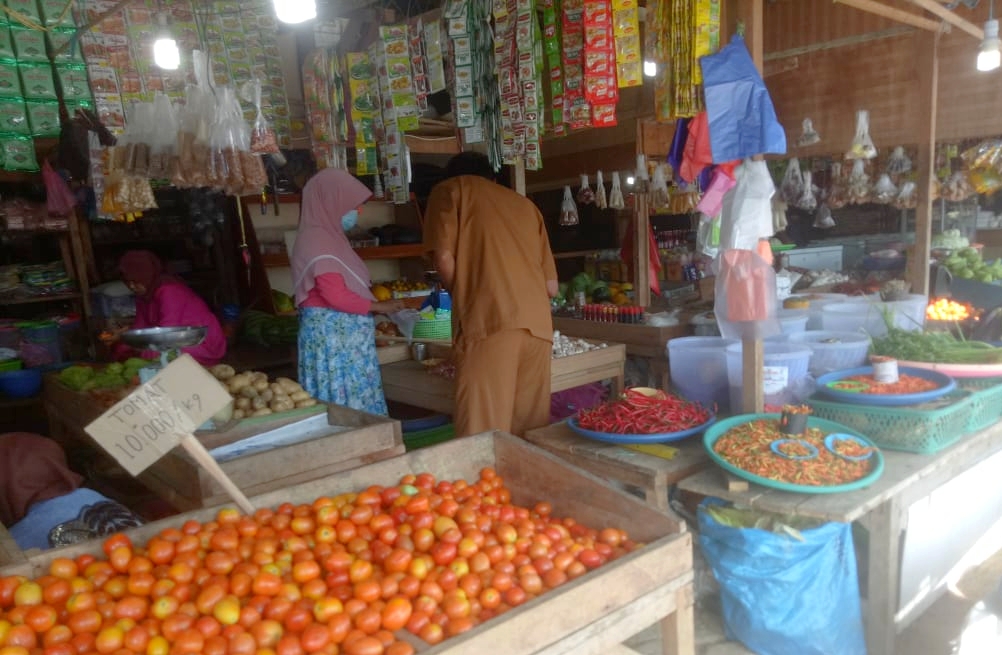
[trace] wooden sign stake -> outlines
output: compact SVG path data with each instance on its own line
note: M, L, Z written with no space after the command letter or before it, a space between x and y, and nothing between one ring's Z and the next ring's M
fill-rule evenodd
M212 456L192 433L187 433L181 437L180 444L194 460L208 472L212 477L230 496L244 513L249 515L255 513L255 508L242 492L226 474Z

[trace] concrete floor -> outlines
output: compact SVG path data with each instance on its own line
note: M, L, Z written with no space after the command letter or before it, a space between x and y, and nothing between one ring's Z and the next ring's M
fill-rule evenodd
M959 638L967 613L976 602L997 588L1002 577L1002 550L983 562L967 570L955 586L948 591L898 637L896 655L952 655L954 642ZM728 641L724 633L717 594L701 596L695 611L696 655L749 655L753 653L737 642ZM640 633L625 643L644 655L662 655L660 635L655 626ZM962 655L998 655L1002 652L994 649L976 653L966 653ZM885 655L873 653L869 655Z

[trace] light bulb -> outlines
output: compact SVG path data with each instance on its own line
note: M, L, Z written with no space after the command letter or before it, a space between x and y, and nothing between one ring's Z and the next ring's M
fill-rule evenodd
M645 60L643 63L643 75L647 77L655 77L657 73L657 62L650 60Z
M981 44L977 58L977 70L984 72L991 71L997 69L1002 61L1002 43L999 38L999 24L996 19L987 20L984 26L985 37Z
M317 14L317 9L315 0L274 0L274 5L277 19L283 23L292 24L298 24L316 18Z
M153 46L154 61L157 66L166 70L177 70L180 64L180 52L176 40L167 36L156 39Z
M633 185L635 182L635 177L632 175L630 175L626 177L626 184L629 185Z

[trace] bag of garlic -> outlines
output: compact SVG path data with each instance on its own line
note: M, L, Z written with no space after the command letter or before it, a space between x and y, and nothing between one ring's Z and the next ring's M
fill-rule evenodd
M869 114L867 110L859 110L857 114L856 131L855 136L848 150L845 155L845 159L871 159L877 156L877 150L869 134Z

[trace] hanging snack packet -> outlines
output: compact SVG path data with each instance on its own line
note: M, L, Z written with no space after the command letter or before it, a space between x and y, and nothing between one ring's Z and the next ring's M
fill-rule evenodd
M656 210L661 209L668 205L669 199L666 170L667 164L659 164L655 167L651 187L651 193L650 204L651 208Z
M817 202L812 181L812 173L806 170L803 174L803 187L800 196L795 204L795 206L805 211L812 211L817 207Z
M894 148L889 159L886 172L891 176L901 175L909 172L912 168L912 162L901 145Z
M602 170L599 170L596 175L596 180L595 203L596 207L600 209L606 209L608 205Z
M559 225L564 226L573 226L579 224L579 217L577 208L574 201L570 186L565 186L563 196L559 221Z
M0 139L0 159L3 163L3 170L34 172L40 169L36 158L33 138L25 136L12 134L1 134Z
M595 199L595 195L589 185L588 174L581 174L581 186L576 197L578 203L585 205L594 203Z
M625 209L625 200L621 189L620 176L618 171L614 171L612 174L612 179L609 197L609 201L608 205L610 209L620 210Z
M912 181L907 181L902 184L899 192L893 202L894 206L899 209L914 209L917 205L917 185Z
M877 156L877 150L869 134L869 114L867 110L859 110L857 113L856 132L849 149L845 155L845 159L871 159Z
M829 186L826 197L826 204L833 209L838 209L844 207L847 202L846 192L842 172L842 164L838 162L831 163Z
M247 83L250 87L249 93L256 112L250 135L250 151L257 154L277 154L279 150L276 133L263 114L261 97L262 89L261 81L257 78Z
M889 204L897 197L898 191L888 174L884 173L880 177L873 190L872 197L872 201L881 204Z
M780 187L780 194L783 200L796 207L803 193L803 176L800 168L799 159L793 157L789 162Z
M852 204L862 204L868 202L870 193L869 175L866 173L863 159L857 159L853 162L853 166L848 181L848 202Z

